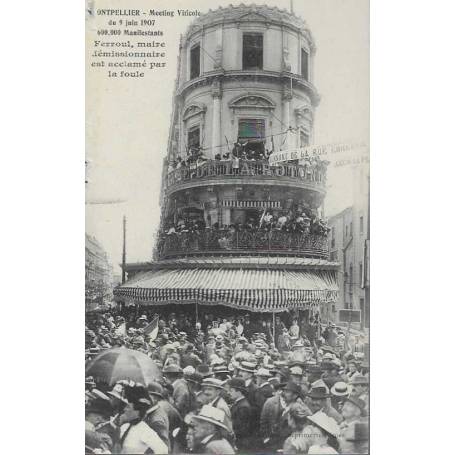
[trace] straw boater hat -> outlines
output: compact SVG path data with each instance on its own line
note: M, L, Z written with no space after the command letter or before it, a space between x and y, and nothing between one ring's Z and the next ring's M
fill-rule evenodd
M352 386L342 381L338 382L336 382L330 390L330 391L333 396L340 397L345 397L349 396L352 391Z
M270 378L272 376L269 371L268 369L264 368L260 368L256 371L255 375L259 377Z
M198 415L193 415L192 419L200 420L203 421L208 422L229 432L229 430L225 423L226 416L223 410L207 405L203 405Z
M213 374L230 373L229 369L228 369L227 365L223 364L225 365L221 364L223 365L217 365L212 368Z
M173 364L172 364L165 366L163 369L163 374L169 373L173 373L175 374L179 373L183 373L183 372L182 368L177 365Z
M223 389L224 382L218 379L214 378L207 378L202 380L201 386L202 388L207 387L211 387L221 389Z
M340 434L340 430L338 425L334 419L330 417L322 411L319 411L311 416L307 416L307 420L311 422L326 432L338 438Z
M303 375L303 371L301 367L297 366L292 366L289 371L290 373L290 375L294 375L301 376Z
M247 371L247 372L254 373L256 368L256 364L252 362L243 361L236 367L240 370Z

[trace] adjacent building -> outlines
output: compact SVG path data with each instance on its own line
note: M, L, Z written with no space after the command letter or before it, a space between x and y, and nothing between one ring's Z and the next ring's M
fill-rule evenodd
M113 274L113 269L108 259L108 255L98 240L94 237L87 234L85 236L85 284L86 306L86 310L91 310L103 303L112 296Z
M329 236L329 249L330 259L339 263L338 277L339 291L337 302L332 305L332 313L329 318L335 322L339 323L339 309L345 309L361 310L361 323L355 325L362 329L369 327L369 320L368 271L369 258L368 251L368 241L369 237L368 226L369 222L368 205L368 192L369 178L368 169L362 165L352 168L354 185L353 204L329 219L328 223L331 229Z

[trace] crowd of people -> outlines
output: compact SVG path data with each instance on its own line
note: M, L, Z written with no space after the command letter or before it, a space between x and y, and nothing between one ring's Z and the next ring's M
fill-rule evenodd
M214 155L214 160L218 162L227 162L231 163L234 174L240 173L241 162L251 162L268 163L269 157L274 152L263 147L255 147L249 148L247 143L242 143L236 142L232 150L225 153L219 152ZM321 159L314 151L311 157L307 151L300 163L303 167L303 173L302 177L307 180L320 182L325 181L329 162ZM187 168L194 171L209 160L200 147L191 147L186 154L186 158L179 156L168 164L168 174L178 169ZM299 160L284 161L284 164L291 164L295 165L299 164Z
M244 223L238 222L222 226L217 222L211 226L207 226L205 220L201 217L190 218L190 217L179 218L176 222L171 222L160 232L159 236L161 241L165 241L166 237L173 235L188 234L195 236L199 236L210 231L210 232L225 231L233 239L237 232L267 233L273 231L278 231L293 234L314 235L326 237L330 230L326 221L320 218L312 210L299 210L295 212L290 210L285 213L278 214L274 214L270 211L265 211L260 218L249 217Z
M203 314L198 321L182 313L159 317L157 336L151 339L145 330L155 315L147 311L139 316L134 312L126 316L112 313L100 314L86 322L86 358L88 366L102 350L122 346L142 352L151 358L161 371L162 378L144 383L121 380L109 385L90 377L86 377L86 423L85 432L87 453L201 453L224 454L245 453L324 454L368 454L369 371L364 340L347 336L344 330L331 324L323 327L317 317L310 317L308 322L293 319L289 326L277 315L274 328L267 316L227 316L219 319L212 314Z

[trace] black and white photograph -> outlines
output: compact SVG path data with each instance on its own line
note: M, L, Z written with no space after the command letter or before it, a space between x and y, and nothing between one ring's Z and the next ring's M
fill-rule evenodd
M370 454L370 93L369 0L271 0L261 4L200 0L87 0L85 7L86 152L85 157L85 331L85 356L85 454Z

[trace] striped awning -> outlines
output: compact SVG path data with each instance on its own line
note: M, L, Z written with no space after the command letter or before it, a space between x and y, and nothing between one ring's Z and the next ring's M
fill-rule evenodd
M303 309L323 303L336 302L338 291L335 271L312 271L233 269L183 269L163 269L140 273L113 292L117 301L155 305L172 304L186 304L197 303L205 305L223 305L253 311L277 312L289 309Z

